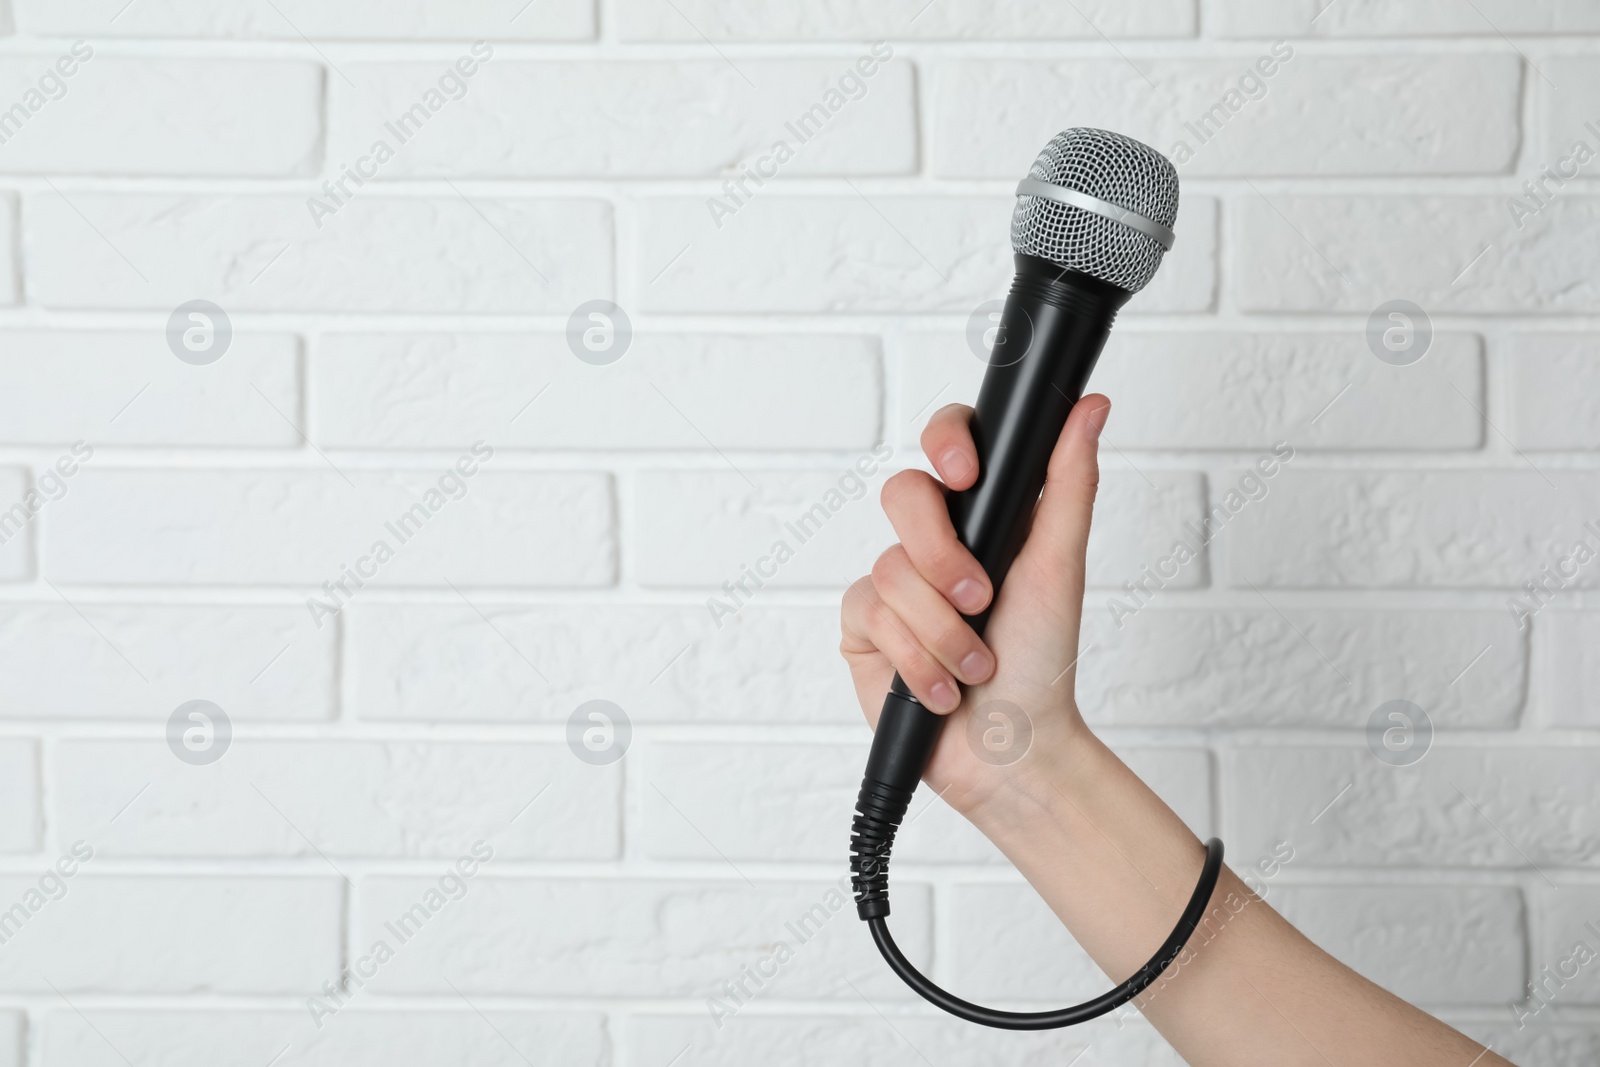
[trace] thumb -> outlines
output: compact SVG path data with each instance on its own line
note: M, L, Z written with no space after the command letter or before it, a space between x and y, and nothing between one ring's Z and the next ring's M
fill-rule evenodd
M1045 487L1035 513L1032 527L1018 562L1025 562L1030 573L1050 576L1051 583L1065 580L1069 587L1063 592L1075 601L1082 599L1086 550L1099 477L1098 441L1111 409L1110 399L1097 393L1083 397L1072 410L1049 460Z

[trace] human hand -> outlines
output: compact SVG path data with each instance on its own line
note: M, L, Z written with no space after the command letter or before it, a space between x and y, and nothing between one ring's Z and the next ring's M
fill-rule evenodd
M1052 452L1045 486L1027 540L1006 578L982 640L962 616L981 612L993 597L992 585L974 556L958 542L946 505L945 492L969 488L978 477L977 453L969 428L971 407L951 404L933 415L920 440L942 482L919 470L900 471L884 485L881 504L901 541L880 555L871 574L853 583L843 598L841 651L849 665L864 714L874 727L893 674L898 670L910 690L930 709L949 716L924 778L949 804L968 814L1024 778L1041 776L1084 727L1073 694L1084 587L1085 552L1098 480L1097 440L1111 409L1107 397L1091 393L1075 405ZM968 739L969 728L980 737L995 713L1032 730L1032 741L1023 757L991 755Z

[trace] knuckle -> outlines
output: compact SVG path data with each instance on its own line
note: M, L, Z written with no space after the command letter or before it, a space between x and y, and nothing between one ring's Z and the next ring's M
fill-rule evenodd
M874 586L894 584L898 579L902 578L911 565L908 555L903 545L898 543L882 553L874 563L872 569L871 579Z

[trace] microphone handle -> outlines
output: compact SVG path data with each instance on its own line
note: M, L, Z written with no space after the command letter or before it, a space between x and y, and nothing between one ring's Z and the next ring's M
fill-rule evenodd
M1118 312L1131 293L1037 257L1016 254L1017 273L1002 313L1000 327L971 423L979 464L978 480L970 489L949 494L948 505L957 536L983 567L995 588L990 607L967 620L981 636L1000 588L1027 535L1046 477L1048 462L1071 409L1080 398ZM897 673L886 696L864 777L909 799L927 766L945 718L920 704Z

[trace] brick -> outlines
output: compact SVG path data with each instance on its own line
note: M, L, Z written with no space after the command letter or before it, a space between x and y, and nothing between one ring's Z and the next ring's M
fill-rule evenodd
M14 305L19 301L20 278L18 272L19 263L17 252L20 229L18 222L19 207L17 197L7 194L0 194L0 306Z
M1264 502L1240 510L1221 534L1232 584L1285 587L1516 587L1539 578L1541 569L1571 555L1575 539L1587 538L1593 548L1600 536L1584 531L1583 524L1599 518L1589 505L1600 489L1594 476L1572 471L1548 471L1549 481L1537 471L1289 471L1281 472ZM1592 587L1600 570L1578 568L1574 584Z
M34 851L39 846L41 814L39 755L36 744L30 740L0 739L0 814L0 853L21 853ZM3 1048L3 1028L0 1028L0 1048Z
M394 197L355 188L333 215L312 212L311 196L251 195L234 196L68 192L71 204L53 192L25 197L23 230L31 297L45 307L171 309L199 295L229 311L281 311L505 313L566 314L583 301L612 296L612 233L609 207L601 202L498 199L478 194L437 197Z
M1593 867L1599 864L1594 756L1589 750L1542 747L1448 748L1437 743L1418 763L1398 768L1381 762L1359 741L1352 745L1326 748L1272 747L1238 749L1224 771L1230 849L1241 854L1266 854L1275 842L1288 841L1307 867L1358 865L1528 868Z
M451 994L446 975L467 995L593 996L704 999L724 996L723 984L741 980L743 968L754 970L785 941L794 956L766 981L761 998L858 1001L860 996L899 1001L915 997L883 964L855 917L844 874L836 881L747 883L730 868L725 881L537 880L479 875L460 899L449 903L408 941L371 987L383 993ZM371 878L361 886L357 944L368 945L386 935L383 923L406 912L433 883L413 878ZM902 879L895 893L895 937L914 961L928 957L929 902L926 887Z
M333 878L117 875L103 877L92 872L93 860L64 883L67 892L32 915L0 954L0 991L53 995L52 985L64 993L133 993L308 994L339 970L342 887ZM0 898L7 910L38 884L36 876L0 876Z
M1043 7L1010 0L994 3L960 0L923 9L916 0L877 3L862 0L821 9L794 0L755 8L722 0L686 0L676 14L644 0L625 0L618 13L620 30L625 40L673 40L756 41L915 39L967 41L977 39L1100 39L1102 34L1113 37L1190 37L1196 32L1196 14L1193 0L1143 0L1117 3L1112 0L1090 0L1063 8Z
M1519 448L1530 450L1600 449L1600 405L1596 401L1596 376L1600 366L1591 336L1580 334L1529 334L1516 337L1508 364L1511 413L1507 434Z
M103 55L82 42L47 53L8 56L0 65L0 100L26 102L28 92L43 92L43 102L9 136L0 155L0 172L34 174L217 176L298 176L315 174L320 160L323 67L315 63L226 59L128 58Z
M633 1046L662 1050L666 1055L688 1046L697 1067L738 1067L757 1062L773 1067L798 1067L818 1063L890 1067L981 1067L999 1062L1022 1067L1113 1067L1135 1063L1144 1067L1182 1067L1184 1060L1150 1027L1135 1017L1126 1022L1102 1019L1060 1030L1040 1032L987 1031L952 1018L928 1015L895 1015L891 1024L865 1006L858 1014L829 1017L815 1014L761 1015L759 1005L715 1021L699 1016L640 1014L629 1017L626 1031Z
M1593 962L1600 947L1600 893L1593 886L1565 885L1553 890L1541 881L1537 899L1541 917L1530 957L1531 971L1506 999L1523 1005L1525 1010L1538 1009L1534 1017L1548 1022L1553 1008L1600 1004L1600 974L1596 974ZM1529 995L1529 982L1536 996Z
M1542 723L1552 726L1593 729L1600 725L1600 661L1592 652L1600 638L1600 618L1590 612L1552 610L1539 614L1534 623L1537 643L1543 646L1544 663L1542 699L1538 700Z
M1182 175L1321 175L1503 173L1514 164L1519 143L1521 65L1517 56L1304 56L1281 44L1274 51L1201 60L1108 59L1096 61L957 60L936 65L934 75L934 172L950 178L1017 178L1061 126L1060 113L1023 103L1045 99L1073 100L1072 124L1117 130L1154 146L1174 160Z
M761 162L759 176L813 174L905 174L917 168L917 127L911 62L891 59L862 79L851 56L812 60L581 61L569 63L493 58L469 78L448 81L447 101L420 137L399 121L450 67L447 61L349 64L344 68L355 86L334 80L328 156L337 163L353 164L381 140L396 151L395 158L376 168L380 178L450 177L697 176L724 178L773 154L778 141L786 145L794 158ZM560 108L529 108L528 100L562 100ZM819 102L824 110L801 122Z
M756 605L716 624L705 606L583 605L514 606L478 604L484 615L465 605L370 605L353 607L347 617L345 670L352 711L359 718L416 721L564 722L580 704L592 699L612 700L636 723L679 722L860 723L854 690L838 651L838 609Z
M1101 726L1364 728L1372 711L1387 700L1403 697L1422 703L1439 728L1510 729L1519 723L1529 676L1528 644L1511 613L1501 610L1343 610L1295 607L1197 610L1157 606L1131 616L1111 610L1112 598L1090 595L1086 607L1076 685L1078 705L1090 722Z
M642 310L669 312L966 312L1005 293L1013 275L1013 253L1007 236L1014 198L910 196L865 190L852 197L791 196L760 189L734 215L713 221L702 199L652 198L639 201L639 264ZM1187 200L1177 226L1178 244L1156 279L1128 306L1129 313L1207 310L1215 290L1216 202L1205 197Z
M578 360L559 334L331 334L320 340L311 365L312 390L318 401L311 436L327 447L422 448L456 447L487 436L499 447L551 449L869 449L879 436L882 393L879 346L875 339L848 335L637 335L618 363L599 368Z
M1447 0L1422 0L1402 5L1368 2L1328 4L1322 0L1204 0L1203 15L1208 33L1228 37L1320 36L1335 37L1426 36L1440 35L1484 36L1550 34L1592 32L1600 28L1600 13L1582 0L1552 0L1531 6L1511 0L1478 0L1464 7Z
M595 17L593 0L562 0L525 7L522 0L502 0L463 7L444 7L422 0L362 0L331 6L308 0L276 0L271 4L214 5L201 0L174 0L158 5L139 5L119 14L120 0L17 0L22 22L33 34L69 36L86 32L99 36L276 39L300 42L306 39L471 40L481 38L516 40L590 40L594 35Z
M53 792L60 837L94 839L105 856L375 857L455 859L481 838L505 859L610 859L619 854L621 778L617 767L593 767L574 758L564 745L465 744L437 742L285 742L238 740L218 764L198 769L175 759L166 744L128 741L73 741L57 748ZM103 822L144 785L149 789L108 829Z
M91 445L297 447L300 411L297 339L288 335L235 335L220 361L203 367L180 362L169 349L163 332L57 331L13 331L0 335L0 441L10 444L67 444L81 439Z
M342 580L344 566L376 572L376 584L455 586L591 586L608 584L614 575L613 510L608 476L578 473L499 472L481 467L464 482L449 461L431 471L225 471L85 470L71 494L54 506L49 578L66 582L291 585L331 606L350 598L326 593L322 583ZM466 489L444 500L420 528L412 521L397 534L388 527L414 506L434 507L423 499L447 473ZM307 608L303 634L328 618ZM374 546L382 542L393 555L386 564L377 565Z
M15 1011L0 1012L0 1067L22 1067L26 1064L27 1018L23 1013ZM0 12L1 19L4 12Z
M39 490L27 471L13 467L0 467L0 581L23 581L33 574L38 512L58 505L59 496L53 498Z
M1401 368L1377 361L1359 334L1293 333L1119 332L1113 334L1089 382L1089 389L1108 394L1115 405L1104 439L1122 450L1248 449L1266 451L1282 441L1300 449L1463 449L1480 447L1484 436L1482 419L1473 406L1484 408L1481 339L1469 334L1439 334L1427 358ZM904 346L899 440L913 448L929 416L947 402L974 402L986 365L971 352L963 326L909 334Z
M316 1026L307 1010L259 1011L234 1008L218 1011L94 1010L88 1020L69 1010L52 1010L43 1016L41 1064L47 1067L108 1067L122 1062L119 1053L137 1062L156 1062L175 1067L259 1067L277 1053L281 1067L382 1067L399 1062L445 1062L455 1058L490 1067L523 1067L542 1058L576 1067L607 1067L611 1062L603 1016L585 1012L541 1013L489 1009L481 1017L471 1010L366 1011L357 990L350 1006Z
M1510 887L1432 886L1289 886L1271 895L1270 902L1316 944L1357 971L1405 1000L1421 1004L1476 1004L1501 1008L1521 994L1526 966L1525 916L1520 891Z
M640 530L649 532L634 547L642 585L668 587L717 587L740 578L745 569L774 572L765 585L778 588L820 586L841 589L869 570L878 554L895 540L870 489L865 498L847 499L824 523L812 522L797 533L789 527L824 499L838 474L758 472L755 489L737 472L664 471L641 473L636 486ZM1091 586L1114 584L1137 575L1142 566L1166 554L1185 522L1200 518L1202 488L1197 476L1171 472L1149 472L1148 480L1121 472L1108 472L1102 481L1096 508L1096 525L1090 535L1088 573ZM1173 584L1186 587L1204 584L1203 566L1190 565ZM779 540L788 545L793 557L779 564Z
M1369 314L1386 301L1406 298L1433 315L1449 312L1480 313L1511 312L1524 315L1585 313L1600 309L1600 289L1593 280L1600 271L1600 199L1566 193L1533 217L1514 218L1511 196L1311 196L1264 190L1241 197L1234 213L1238 257L1235 292L1243 311L1347 311Z
M1559 195L1568 181L1577 176L1593 177L1593 157L1600 144L1600 109L1593 105L1600 90L1600 63L1585 57L1546 57L1538 60L1539 70L1561 89L1557 91L1544 87L1541 131L1536 141L1538 158L1531 161L1534 165L1527 168L1536 187L1542 180L1547 183L1547 191ZM1600 14L1589 11L1588 16L1596 28L1600 28ZM1579 143L1589 148L1587 154L1578 150Z
M335 666L336 627L309 628L303 607L204 605L162 606L90 603L75 597L73 604L7 604L0 608L0 672L7 680L8 699L0 705L0 717L49 720L87 718L165 720L180 703L204 697L220 705L235 722L328 719L336 707Z

